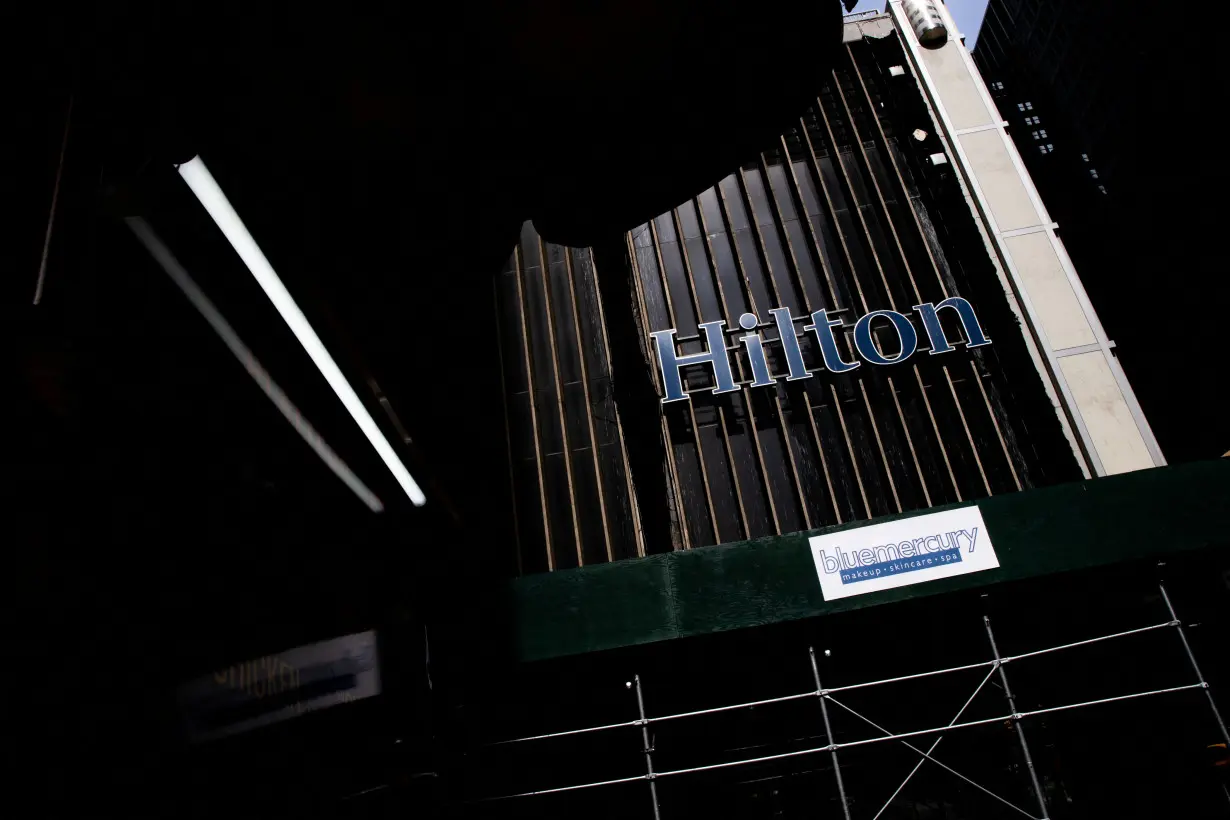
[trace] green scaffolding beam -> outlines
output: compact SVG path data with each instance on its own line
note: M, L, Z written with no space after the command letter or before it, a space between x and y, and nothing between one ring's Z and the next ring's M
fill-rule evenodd
M509 633L518 661L533 661L783 622L1053 574L1230 545L1230 459L1155 469L989 498L977 502L1001 564L1000 568L832 601L823 599L808 544L809 535L842 531L974 504L950 505L848 525L524 577L512 582L490 612Z

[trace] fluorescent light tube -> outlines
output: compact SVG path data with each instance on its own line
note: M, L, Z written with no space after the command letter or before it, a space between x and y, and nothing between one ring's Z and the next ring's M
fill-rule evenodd
M144 220L138 217L127 217L125 221L137 237L169 276L180 288L277 408L329 468L374 512L383 512L384 505L333 451L269 375L226 320Z
M314 363L414 505L423 506L426 498L320 340L201 159L197 157L178 166L178 172L210 215L250 271Z

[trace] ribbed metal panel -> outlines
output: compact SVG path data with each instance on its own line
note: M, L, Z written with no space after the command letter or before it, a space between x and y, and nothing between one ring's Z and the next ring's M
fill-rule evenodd
M851 43L798 125L708 190L627 234L613 269L596 270L594 252L545 244L528 223L499 283L510 458L522 572L535 572L810 529L1010 491L1075 475L1044 438L1059 434L1035 376L1014 364L1025 361L1019 328L1011 323L991 260L952 171L954 159L934 165L932 156L943 151L917 84L889 67L908 64L896 37ZM854 321L868 312L888 309L910 314L912 306L957 295L973 302L994 345L932 357L921 349L905 364L834 374L824 370L814 336L801 331L811 312L822 309L843 320L838 342L849 359ZM630 366L651 368L649 333L675 327L681 354L703 350L698 323L724 319L738 392L714 396L712 370L701 365L684 371L689 401L615 406L609 317L630 311L644 357ZM741 313L758 315L773 374L784 378L787 368L769 310L790 308L811 379L753 388L749 360L735 338ZM660 447L662 477L632 470L629 449ZM626 440L625 422L657 417L636 426L641 436ZM621 302L599 296L629 281ZM661 442L647 442L643 431L661 428ZM669 521L669 533L651 526L653 520Z

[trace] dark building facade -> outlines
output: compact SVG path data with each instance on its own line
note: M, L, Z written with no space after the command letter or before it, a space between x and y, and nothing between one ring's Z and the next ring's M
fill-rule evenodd
M601 109L654 136L590 179L583 159L620 141L588 142L590 99L559 109L550 90L515 99L529 124L513 143L559 161L548 170L531 161L507 179L491 148L505 117L444 154L415 149L415 162L384 162L384 141L344 143L362 169L329 173L309 141L280 155L278 130L226 119L237 140L200 148L210 168L425 498L418 507L276 312L249 261L172 163L151 159L131 181L113 169L103 98L84 94L49 117L47 198L61 197L55 232L32 218L48 264L29 359L39 401L18 431L23 514L40 533L22 544L20 593L37 690L22 702L23 753L51 815L78 797L158 816L551 817L927 818L1221 816L1227 804L1226 728L1216 709L1228 687L1230 459L1167 468L1071 262L942 4L892 0L886 12L854 16L816 38L807 76L710 73L679 57L687 80L634 85L654 106ZM686 157L699 135L661 127L675 95L700 110L715 88L741 98L714 108L704 141L725 151L724 119L758 134L754 114L786 86L816 89L794 124L654 218L608 237L607 219L642 199L634 181L602 203L578 194L668 142L664 157ZM722 29L761 38L802 22L731 3ZM519 184L537 220L505 234L499 198ZM481 187L417 185L425 165L450 181L474 145L470 178L501 172ZM682 18L690 50L711 50L714 29ZM522 45L558 73L543 26ZM671 176L648 202L687 182L700 163ZM397 201L413 190L410 229Z
M1230 449L1230 423L1218 406L1222 379L1207 377L1198 357L1177 355L1159 340L1155 323L1167 315L1183 315L1191 303L1222 304L1230 295L1222 260L1220 216L1208 203L1230 180L1230 163L1217 137L1199 121L1224 94L1217 51L1177 32L1173 37L1144 24L1158 13L1158 6L1138 0L1062 4L1048 0L991 0L973 54L1025 163L1059 226L1059 231L1108 330L1167 457L1173 460L1218 457ZM1193 321L1182 329L1184 344L1204 351L1218 346L1217 322ZM1187 33L1188 21L1177 17L1165 23Z
M607 248L571 249L542 242L528 223L499 283L504 381L521 572L535 572L807 530L1071 480L1081 475L1029 357L951 163L947 158L918 86L903 69L907 56L895 36L852 40L799 123L747 165ZM896 367L865 366L847 373L827 373L815 334L803 330L817 310L842 320L836 338L843 355L851 355L857 318L882 309L910 314L920 339L927 333L912 307L956 296L969 301L992 344L934 357L922 351ZM682 369L687 400L663 404L662 372L651 334L675 328L679 356L709 349L697 325L718 320L723 328L738 392L713 396L714 370L704 363ZM763 336L774 386L756 386L738 318L750 312ZM787 307L810 378L793 380L773 310ZM632 281L634 298L601 299L605 280ZM951 339L961 339L965 329L944 311Z
M1219 687L1227 672L1214 647L1227 632L1223 550L1217 537L1157 529L1178 518L1220 528L1225 463L1162 469L1126 380L1118 379L1100 328L1042 205L990 119L994 110L959 42L922 44L915 17L951 22L927 3L891 4L890 13L846 19L844 51L795 127L694 197L605 245L577 249L546 243L528 222L495 285L511 505L491 515L493 532L511 519L518 577L480 619L502 634L503 657L482 656L464 637L441 638L467 657L452 657L443 771L455 802L471 817L1015 817L1091 818L1144 811L1214 816L1227 805L1216 745L1224 735L1175 629L1172 591L1208 625L1194 650ZM822 544L977 508L1001 557L990 572L848 597L825 586ZM981 345L953 310L943 310L944 353L918 306L965 298L991 344ZM679 369L683 398L672 394L673 359L712 353L722 345L733 390L711 359ZM894 310L912 330L883 315L860 344L861 316ZM834 321L830 349L816 319ZM1155 783L1184 782L1182 796Z

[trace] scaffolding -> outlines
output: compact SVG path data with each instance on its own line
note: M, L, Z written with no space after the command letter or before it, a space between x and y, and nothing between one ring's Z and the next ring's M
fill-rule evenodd
M839 758L841 750L893 741L920 758L871 819L878 820L927 761L1019 814L1034 820L1049 820L1050 813L1026 737L1026 720L1043 715L1173 693L1202 690L1222 738L1230 748L1230 736L1164 584L1157 584L1170 619L1163 622L1011 655L1001 655L989 616L982 617L991 657L984 661L828 688L822 684L814 646L808 649L815 689L808 691L684 712L653 716L646 715L641 677L637 675L625 685L635 695L637 719L497 741L488 746L506 746L625 729L640 731L645 774L486 797L477 802L505 801L639 782L647 783L654 819L661 818L657 780L806 756L830 755L836 788L845 819L852 820ZM1008 667L1028 659L1162 630L1175 630L1196 681L1189 683L1023 711L1019 709L1009 683ZM765 756L736 759L692 767L655 771L650 727L664 723L780 703L817 699L821 708L826 744ZM866 717L838 698L842 693L976 669L986 671L956 714L944 725L913 731L895 732ZM933 756L949 732L994 724L1012 725L1037 806L1027 810ZM1007 712L988 718L961 720L988 683L997 676L1007 704ZM875 730L874 736L839 742L834 739L829 707L839 708ZM926 750L909 741L935 735Z

